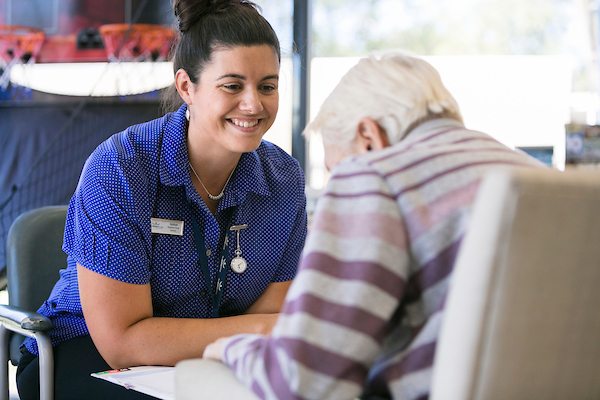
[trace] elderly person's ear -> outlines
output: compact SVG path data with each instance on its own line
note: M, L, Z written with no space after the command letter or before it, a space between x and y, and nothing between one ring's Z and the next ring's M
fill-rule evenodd
M362 117L357 125L356 140L361 152L366 152L374 150L380 150L391 145L390 144L386 131L373 118L367 117Z

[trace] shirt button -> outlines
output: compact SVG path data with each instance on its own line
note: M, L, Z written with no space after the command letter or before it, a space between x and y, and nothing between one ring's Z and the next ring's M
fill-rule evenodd
M212 252L210 248L209 247L206 251L206 256L209 257L211 256Z
M206 289L202 289L200 292L200 297L203 298L207 297L207 291Z

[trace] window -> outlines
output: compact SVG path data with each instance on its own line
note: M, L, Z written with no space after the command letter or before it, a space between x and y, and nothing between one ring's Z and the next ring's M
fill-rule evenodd
M292 49L293 37L292 30L293 22L292 18L293 10L293 0L288 0L284 1L280 0L259 0L254 2L261 7L262 13L271 24L276 32L280 41L282 57L281 62L279 88L280 101L278 114L273 126L267 133L264 138L274 143L290 154L292 145L292 91L293 87L292 82L293 78L292 63Z
M359 0L352 2L336 0L315 0L313 4L313 56L311 70L311 117L315 114L327 93L337 84L339 77L361 57L373 52L401 49L424 57L438 69L446 85L459 102L467 127L484 131L512 147L553 146L555 155L554 166L564 166L564 125L574 118L595 118L596 80L590 31L593 18L587 2L574 0L376 0ZM316 188L323 187L327 177L323 167L320 140L310 140L308 167L311 185Z

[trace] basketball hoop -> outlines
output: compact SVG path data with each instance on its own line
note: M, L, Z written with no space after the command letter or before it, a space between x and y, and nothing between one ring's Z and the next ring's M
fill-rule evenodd
M175 31L167 26L150 24L109 24L100 26L99 30L103 40L109 61L113 62L120 61L163 61L167 60L172 45L175 38Z
M42 30L27 26L13 25L0 25L0 88L6 89L9 85L11 69L18 64L33 64L41 49L45 38L45 34Z

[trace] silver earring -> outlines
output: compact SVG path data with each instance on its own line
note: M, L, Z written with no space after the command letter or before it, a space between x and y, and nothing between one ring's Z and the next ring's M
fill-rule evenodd
M190 114L189 109L186 109L185 116L186 119L189 123L190 118Z

